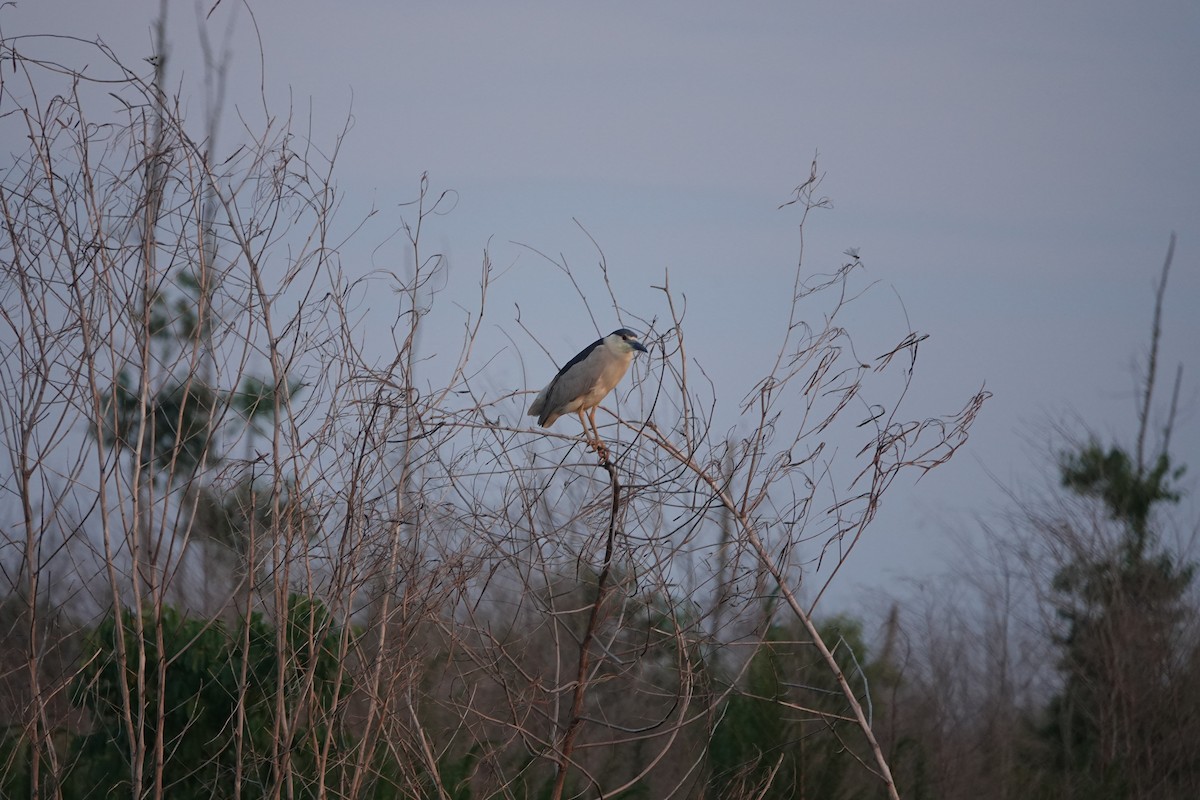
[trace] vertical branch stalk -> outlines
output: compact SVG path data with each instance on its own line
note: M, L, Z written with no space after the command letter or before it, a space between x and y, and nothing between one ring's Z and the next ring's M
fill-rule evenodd
M615 536L616 522L619 510L621 488L615 465L607 458L603 458L602 465L609 475L612 492L612 497L603 564L597 580L596 596L590 610L587 625L579 647L579 656L570 714L567 725L557 746L557 770L552 795L553 800L562 799L576 738L583 722L582 713L588 685L588 675L590 668L590 648L595 637L602 605L608 593Z

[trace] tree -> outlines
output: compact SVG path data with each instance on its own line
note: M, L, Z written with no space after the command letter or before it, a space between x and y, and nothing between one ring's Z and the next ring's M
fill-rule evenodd
M1181 698L1194 691L1181 650L1181 626L1188 613L1185 594L1193 582L1195 567L1162 547L1155 527L1159 509L1179 502L1178 484L1185 466L1173 466L1169 446L1180 372L1158 450L1147 456L1145 447L1153 397L1162 306L1174 245L1173 238L1159 281L1149 362L1139 414L1140 426L1134 452L1116 445L1104 446L1096 438L1063 453L1059 467L1063 488L1098 505L1115 529L1115 536L1092 540L1093 546L1079 550L1055 575L1056 610L1066 629L1059 640L1063 689L1050 703L1043 731L1055 768L1072 776L1068 783L1074 796L1102 798L1142 798L1172 796L1195 787L1197 762L1182 739Z

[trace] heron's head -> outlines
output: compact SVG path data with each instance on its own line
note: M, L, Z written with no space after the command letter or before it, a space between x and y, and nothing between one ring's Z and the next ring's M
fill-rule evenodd
M612 351L622 355L633 351L648 352L647 348L642 344L634 331L626 328L621 328L614 331L604 339L605 345Z

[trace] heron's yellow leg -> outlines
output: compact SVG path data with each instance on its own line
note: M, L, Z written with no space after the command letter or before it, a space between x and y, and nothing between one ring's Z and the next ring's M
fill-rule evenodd
M602 441L595 422L595 415L597 407L593 406L589 411L588 415L592 432L595 438L595 448L598 453L607 458L607 449Z
M578 414L586 441L590 449L594 449L593 443L590 435L588 423L583 409L578 409Z

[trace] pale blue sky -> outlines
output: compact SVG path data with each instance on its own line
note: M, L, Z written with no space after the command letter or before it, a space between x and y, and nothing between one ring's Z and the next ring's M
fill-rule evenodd
M898 294L915 328L927 334L909 410L918 416L954 411L984 382L994 395L957 462L917 483L900 482L842 580L841 602L857 587L935 570L951 536L971 535L968 517L1004 501L988 474L1019 482L1046 421L1075 413L1102 434L1132 437L1134 362L1146 347L1155 279L1172 229L1180 234L1164 331L1164 363L1185 362L1184 406L1176 441L1177 456L1193 466L1186 485L1195 493L1200 469L1200 142L1200 6L1192 2L1083 2L601 3L250 2L263 40L267 102L277 114L291 101L298 117L314 116L314 140L329 143L352 109L354 123L338 162L347 221L373 203L386 213L362 233L363 253L347 252L344 267L369 269L370 247L393 226L398 202L412 198L420 174L460 195L455 213L439 221L435 243L450 250L461 284L469 288L489 237L495 263L506 271L492 295L493 322L509 327L518 301L524 322L562 360L594 338L572 290L553 269L512 242L563 255L584 274L607 332L592 246L571 220L577 218L602 245L623 305L648 317L662 313L661 294L649 288L669 268L673 287L688 295L690 351L736 402L757 377L761 359L754 323L780 313L798 248L794 213L775 209L804 177L816 151L833 206L808 221L806 269L825 272L854 246L883 285L861 334L866 342L904 325ZM157 0L25 0L0 12L4 34L52 32L102 38L133 62L148 54ZM234 102L253 118L260 77L249 16L242 10L234 47ZM173 81L197 77L191 2L172 5ZM498 383L519 372L503 357L494 362ZM226 20L235 0L223 0L216 16Z

